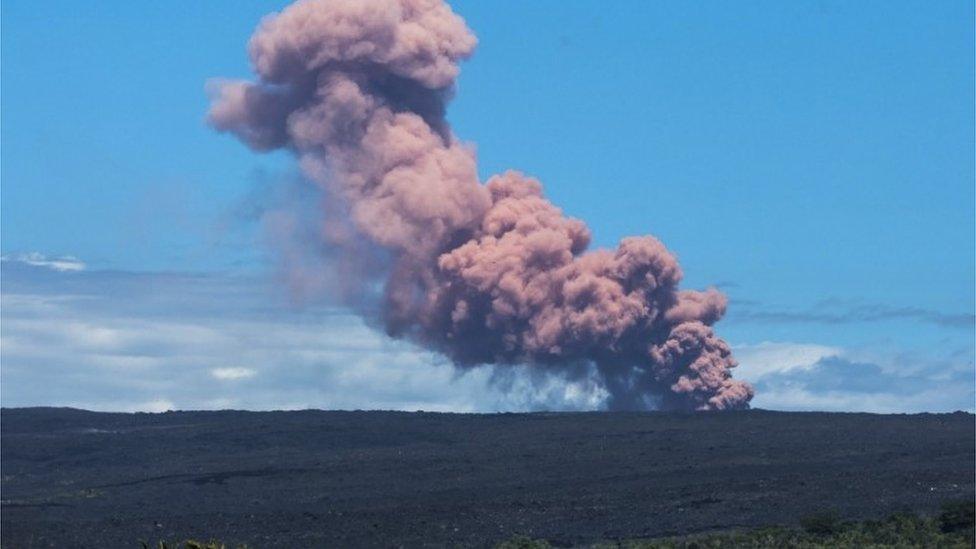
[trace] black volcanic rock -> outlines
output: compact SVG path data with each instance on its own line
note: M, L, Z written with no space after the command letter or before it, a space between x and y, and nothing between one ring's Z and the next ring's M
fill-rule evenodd
M110 414L68 409L35 408L0 411L2 483L2 547L138 547L138 540L216 538L253 547L312 547L489 545L518 533L566 544L774 524L794 524L805 515L828 509L850 518L873 518L901 509L934 513L942 501L974 498L974 417L970 414L874 415L751 411L701 414L615 413L459 414L376 412L173 412L161 414Z

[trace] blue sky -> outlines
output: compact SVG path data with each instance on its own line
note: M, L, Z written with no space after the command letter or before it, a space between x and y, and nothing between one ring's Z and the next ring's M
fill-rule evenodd
M596 245L611 246L625 235L654 233L679 255L689 288L719 284L733 302L718 331L738 349L740 376L758 385L757 407L911 411L973 408L973 324L976 251L974 175L974 15L972 2L619 2L610 11L591 2L452 2L481 40L477 52L464 66L449 118L460 138L476 144L483 177L513 167L540 178L554 202L591 225ZM0 246L3 252L2 398L4 405L70 404L104 408L317 406L479 410L591 406L584 388L560 388L555 380L499 380L488 371L459 377L437 357L385 339L340 310L296 310L277 286L258 225L246 215L247 204L296 170L285 154L258 156L206 127L204 83L210 77L249 77L245 43L261 16L284 6L281 2L35 3L13 0L2 5ZM337 358L335 335L347 333L368 341ZM284 361L278 343L297 336L295 355ZM76 257L74 271L49 260ZM197 380L199 397L179 390Z

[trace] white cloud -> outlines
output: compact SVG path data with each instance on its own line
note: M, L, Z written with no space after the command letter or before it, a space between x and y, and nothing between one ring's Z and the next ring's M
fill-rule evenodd
M157 413L172 410L176 408L172 401L164 399L157 399L138 405L129 411L141 411Z
M210 371L213 378L220 380L236 380L250 378L256 376L256 371L252 369L237 367L226 367L224 368L215 368Z
M458 370L437 355L401 341L392 340L349 313L314 305L297 311L256 279L186 275L85 272L36 276L39 271L11 269L13 277L5 271L0 307L0 398L5 406L66 405L98 410L161 411L168 409L383 409L469 412L545 409L598 409L607 395L596 378L562 379L530 367ZM880 411L944 410L972 406L972 348L944 356L911 356L888 349L867 352L817 344L768 341L733 347L740 364L734 376L754 383L758 390L753 405L759 408Z
M905 367L906 354L889 355L879 362L852 359L848 356L834 356L824 357L811 366L773 373L763 377L756 384L757 394L753 404L758 407L772 409L874 412L878 413L973 410L976 391L973 381L972 361L966 359L965 352L930 352L914 367Z
M746 381L755 382L768 375L799 369L808 369L824 358L843 355L843 350L836 347L807 343L777 342L765 341L757 344L747 345L734 345L733 350L736 358L740 364L734 371L735 377Z
M75 257L71 256L48 257L43 254L35 252L17 254L0 256L0 261L8 262L17 262L36 267L42 267L61 272L70 272L83 271L86 267L85 263Z
M114 412L135 412L160 413L179 409L177 405L171 400L164 398L156 398L151 400L141 401L119 401L107 402L99 400L91 401L82 400L68 401L64 401L58 405L64 406L95 411Z
M5 279L0 328L0 355L2 359L0 397L6 406L68 405L100 410L214 409L219 408L266 409L301 408L490 411L540 409L593 409L606 398L593 383L533 375L530 368L514 368L504 383L487 368L459 372L440 357L405 342L392 340L348 313L312 307L300 311L276 300L259 286L233 286L241 281L138 275L106 275L95 270L75 280L71 299L56 293L59 288L42 287L35 277ZM262 383L231 383L259 377ZM158 395L180 395L176 400Z
M761 393L761 407L767 409L798 411L830 411L884 413L945 412L960 410L973 412L971 388L957 385L953 387L932 388L907 395L882 392L874 393L834 391L821 392L811 391L801 387L782 387L768 388Z

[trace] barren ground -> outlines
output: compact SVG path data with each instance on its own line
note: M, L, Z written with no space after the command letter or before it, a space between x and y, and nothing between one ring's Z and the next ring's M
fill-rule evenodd
M944 500L974 498L974 418L971 414L905 415L749 412L697 414L625 413L449 414L376 412L180 412L160 414L107 414L68 409L2 409L2 518L2 547L138 547L139 540L217 537L228 542L247 542L251 547L485 546L519 533L565 545L608 539L635 538L773 524L791 524L818 510L832 509L849 518L875 518L900 509L933 513Z

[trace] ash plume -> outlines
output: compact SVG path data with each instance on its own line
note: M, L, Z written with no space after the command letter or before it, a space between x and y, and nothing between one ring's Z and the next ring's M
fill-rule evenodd
M710 327L725 313L727 300L719 291L678 290L682 272L674 256L654 236L625 237L616 249L587 251L591 233L582 221L568 217L544 197L540 182L513 170L479 182L474 151L453 135L444 114L463 60L472 54L477 40L462 20L441 0L302 0L263 20L247 47L258 80L214 82L209 121L217 130L231 132L257 152L285 148L296 156L304 175L322 189L321 221L309 247L329 250L347 279L362 271L355 293L369 294L377 277L383 289L377 307L363 310L395 337L407 338L449 357L457 367L531 365L574 377L583 364L595 369L608 394L608 409L727 409L747 407L754 390L730 375L736 363L727 344Z

